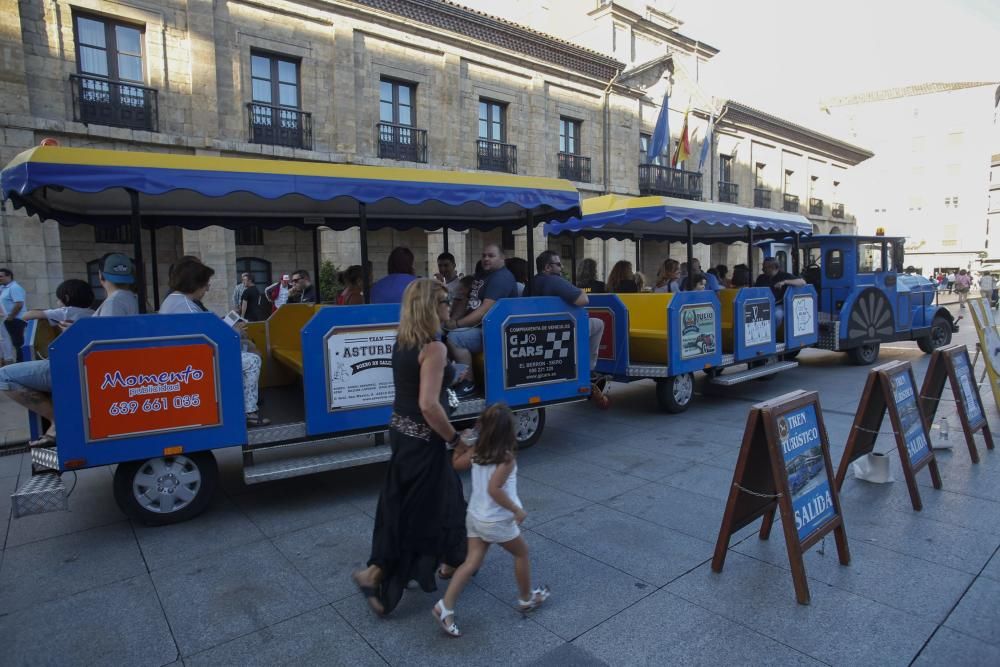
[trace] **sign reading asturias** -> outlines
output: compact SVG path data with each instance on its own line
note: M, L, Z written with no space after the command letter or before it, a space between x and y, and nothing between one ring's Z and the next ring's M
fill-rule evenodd
M207 343L91 351L83 359L88 440L92 441L122 436L218 425L221 421L216 388L215 349Z

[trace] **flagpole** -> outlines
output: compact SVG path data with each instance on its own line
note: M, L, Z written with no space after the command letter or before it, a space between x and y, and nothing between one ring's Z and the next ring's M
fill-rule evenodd
M710 193L709 202L715 202L714 174L715 162L714 158L715 152L712 145L714 142L714 133L713 129L714 121L714 96L712 99L712 107L710 111L709 128L706 140L710 142L708 147L710 168L709 179Z

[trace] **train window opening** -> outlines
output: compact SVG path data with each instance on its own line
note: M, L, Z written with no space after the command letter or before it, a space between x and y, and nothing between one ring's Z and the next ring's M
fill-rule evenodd
M882 242L859 242L857 247L858 261L857 273L871 273L883 270L882 257Z
M827 251L824 263L826 268L826 277L832 279L838 279L843 277L843 255L841 249L832 249Z

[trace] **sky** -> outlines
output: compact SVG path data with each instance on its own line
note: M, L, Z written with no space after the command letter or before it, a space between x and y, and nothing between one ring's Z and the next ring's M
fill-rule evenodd
M710 0L628 0L633 5L651 4L684 22L681 33L719 48L720 53L701 70L701 82L709 94L733 99L809 125L823 124L818 102L823 98L882 88L938 81L1000 81L1000 0ZM527 1L499 2L494 0L468 0L462 4L518 21ZM584 6L592 0L575 0Z

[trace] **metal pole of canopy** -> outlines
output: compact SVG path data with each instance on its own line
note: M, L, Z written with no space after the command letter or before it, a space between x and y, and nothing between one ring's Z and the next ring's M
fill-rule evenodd
M152 224L149 229L150 233L150 250L151 254L152 284L154 309L158 310L160 305L159 294L158 265L158 258L156 234L156 228Z
M138 194L134 189L126 188L131 203L131 229L133 240L133 246L135 277L135 283L137 291L139 313L144 315L147 311L145 275L142 247L141 220Z
M313 276L312 281L317 303L322 303L320 276L320 269L319 226L314 226L312 232Z
M368 241L367 236L368 232L367 217L367 206L362 201L359 205L359 224L361 255L361 262L363 274L363 287L364 303L371 303L370 296L370 283L368 267Z
M694 241L693 224L689 219L686 223L687 233L687 275L688 289L693 288L694 280L692 266L694 257L693 250Z
M636 235L635 240L635 272L641 272L641 249L642 237Z
M754 283L754 247L753 245L754 241L753 227L749 227L747 232L748 254L748 261L747 265L749 270L749 278L751 285Z
M577 239L575 234L570 233L570 238L571 242L570 249L571 247L570 256L571 264L570 268L571 272L571 278L570 282L575 284L577 279L577 258L576 245Z
M533 234L535 224L533 212L529 211L527 213L527 221L526 225L527 231L527 242L528 266L527 270L529 280L534 276L534 263L535 259Z
M442 229L443 252L448 254L449 250L449 230L446 224Z
M793 273L796 277L800 275L801 268L800 257L800 244L801 234L797 232L794 236L794 245L793 268Z

